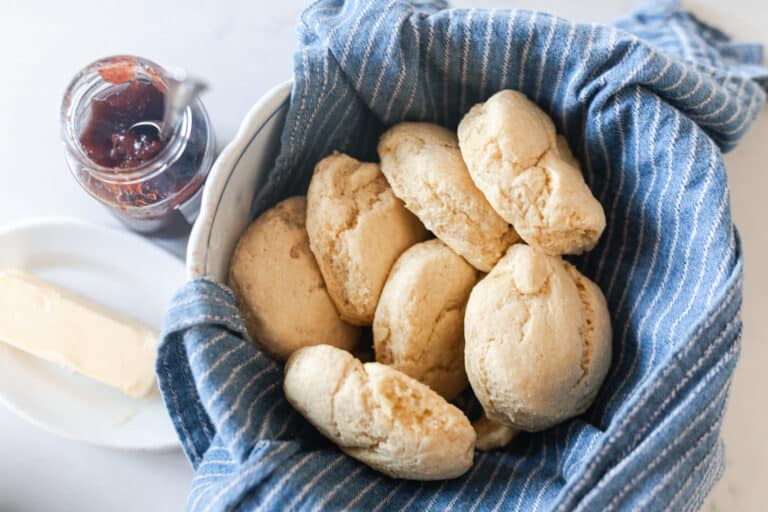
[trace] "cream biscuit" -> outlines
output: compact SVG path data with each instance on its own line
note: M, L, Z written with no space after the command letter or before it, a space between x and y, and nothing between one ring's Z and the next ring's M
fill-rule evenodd
M427 238L428 233L416 217L406 209L401 201L395 196L381 172L378 164L360 162L342 153L335 153L317 163L307 194L307 227L311 249L316 258L330 295L337 307L342 319L356 325L371 325L379 296L391 267L402 252L412 245Z
M479 273L470 265L441 241L436 239L414 245L401 255L391 271L380 298L373 324L373 335L376 361L390 366L429 386L448 400L452 399L465 388L468 383L464 366L464 308Z
M552 120L522 93L505 89L484 102L474 106L464 117L457 128L460 148L472 179L498 213L513 226L522 239L530 245L547 254L577 254L594 248L605 227L605 215L603 209L586 184L565 139L558 140Z
M476 449L482 451L490 451L502 448L511 442L518 434L519 430L504 424L491 420L485 416L482 416L472 423L476 433Z
M326 289L318 266L309 248L308 236L305 228L306 202L305 197L293 197L283 201L260 216L240 238L231 260L229 280L248 330L254 342L273 357L284 360L294 351L305 346L323 343L349 349L354 346L360 334L360 330L342 321Z
M406 122L392 127L381 138L378 147L382 170L396 195L404 201L407 208L416 214L426 227L447 245L476 268L485 272L489 271L507 248L519 238L509 224L497 214L478 188L473 183L460 152L456 135L445 128L433 124Z
M418 480L433 480L455 478L466 472L472 464L475 441L475 431L463 413L425 385L390 367L376 363L363 364L347 352L327 345L321 345L296 351L286 363L284 389L288 401L324 435L338 445L344 452L389 477Z
M465 364L471 386L489 418L515 428L530 431L542 430L583 412L591 405L608 370L611 358L611 332L609 315L604 296L598 287L561 258L545 255L521 243L511 247L497 265L473 290L468 301L465 320Z

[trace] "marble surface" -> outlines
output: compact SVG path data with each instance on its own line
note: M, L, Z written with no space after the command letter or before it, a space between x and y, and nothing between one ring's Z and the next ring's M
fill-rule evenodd
M130 5L114 0L89 0L28 2L5 0L0 18L0 61L4 67L0 84L0 154L2 158L0 193L0 224L37 216L70 216L105 225L119 226L103 208L84 195L67 171L59 141L57 115L61 95L70 77L85 64L104 55L123 53L143 55L161 63L183 67L209 81L212 87L204 98L221 144L231 139L248 108L270 87L290 76L297 15L308 0L269 2L234 0L227 2L133 0ZM163 453L130 453L113 451L60 440L35 429L0 407L0 510L4 512L33 511L92 511L182 510L192 473L180 450ZM743 349L725 421L724 434L727 447L727 472L706 504L705 510L763 511L768 477L768 444L762 431L768 418L768 378L763 370L768 366L768 324L761 324L768 304L768 232L764 227L768 206L763 196L768 182L767 160L768 116L764 111L739 149L727 155L734 212L746 253L746 272ZM763 0L688 0L683 2L700 16L741 39L768 43L764 25L768 18L768 4ZM585 0L577 3L566 0L465 0L452 2L455 6L539 8L582 21L610 21L640 3L636 0ZM179 250L185 241L181 238L163 242Z

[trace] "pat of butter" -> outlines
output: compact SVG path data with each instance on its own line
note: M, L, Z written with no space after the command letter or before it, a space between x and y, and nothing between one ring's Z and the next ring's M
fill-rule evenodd
M139 398L147 395L155 386L154 362L157 336L154 332L135 321L121 316L65 290L18 271L0 271L0 341L44 359L60 364L79 373L121 390L131 396Z

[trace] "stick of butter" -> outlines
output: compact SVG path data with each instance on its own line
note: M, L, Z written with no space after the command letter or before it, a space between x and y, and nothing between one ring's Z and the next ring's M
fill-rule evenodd
M154 332L135 321L115 314L72 293L18 271L2 271L0 275L0 341L44 359L60 364L79 373L121 390L132 397L140 398L146 396L155 386L154 362L157 336Z

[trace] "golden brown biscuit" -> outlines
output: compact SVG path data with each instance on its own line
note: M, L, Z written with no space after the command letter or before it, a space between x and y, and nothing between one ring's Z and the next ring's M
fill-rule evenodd
M583 412L591 405L607 372L611 357L611 331L609 315L603 294L596 285L559 257L548 256L521 243L511 247L497 265L473 290L468 301L465 322L465 364L471 386L489 418L521 430L534 431L542 430Z
M470 293L477 280L478 272L440 240L430 240L413 246L401 255L391 271L380 298L373 324L373 336L377 362L388 365L429 386L448 400L452 399L466 387L468 381L464 367L464 309Z
M405 202L406 207L417 215L428 229L476 268L485 272L489 271L510 245L520 239L509 224L497 214L483 195L473 183L460 152L456 134L435 124L406 122L392 127L381 138L378 147L382 170L397 196Z
M241 237L232 257L229 280L251 337L261 348L274 357L284 361L294 351L302 347L323 343L349 349L354 346L360 334L360 330L342 321L326 289L315 259L309 248L308 236L305 228L306 202L305 197L293 197L283 201L260 216Z
M571 150L567 140L563 135L558 134L556 137L556 147L559 157L572 167L577 169L581 169L580 163L576 158Z
M390 269L402 252L412 245L427 238L428 234L417 218L406 209L393 193L377 164L360 162L344 154L336 153L317 163L307 194L307 227L311 249L316 258L330 295L343 320L356 325L368 325L372 323L376 305Z
M490 451L502 448L511 442L518 434L519 430L501 423L491 420L485 416L482 416L476 420L472 424L477 436L476 443L476 449L483 451Z
M464 414L426 386L398 371L377 363L363 364L347 352L330 346L322 345L296 351L286 363L284 389L288 401L324 435L338 445L344 452L390 477L417 480L433 480L455 478L466 472L472 464L475 440L475 432Z
M576 254L594 248L605 227L605 217L603 209L586 184L573 156L564 139L557 140L554 125L547 115L518 91L505 90L496 94L485 102L474 106L464 117L458 127L459 145L473 181L500 215L514 226L520 237L533 247L548 254Z

